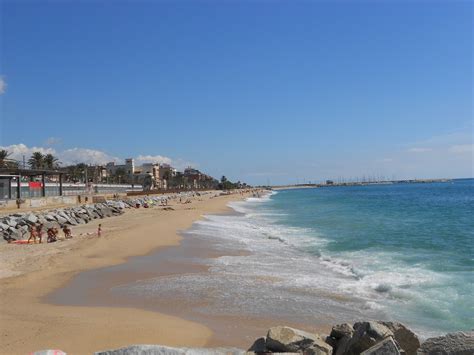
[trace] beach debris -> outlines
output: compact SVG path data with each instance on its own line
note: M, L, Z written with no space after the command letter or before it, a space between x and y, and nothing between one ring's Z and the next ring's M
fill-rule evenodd
M62 351L63 350L54 349L50 349L48 350L42 350L31 353L30 355L66 355L68 354Z
M421 348L417 352L418 355L437 355L441 354L454 355L470 355L474 354L474 331L467 332L458 332L446 334L447 335L427 339L426 341L422 343Z

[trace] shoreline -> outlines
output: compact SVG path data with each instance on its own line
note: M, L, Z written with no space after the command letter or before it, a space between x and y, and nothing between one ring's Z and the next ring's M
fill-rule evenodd
M180 318L136 308L60 306L44 303L44 297L62 287L80 272L125 263L130 257L150 254L163 247L179 245L182 238L178 232L188 228L205 214L228 211L227 203L244 197L236 194L212 198L207 194L189 204L170 204L176 211L165 211L154 208L147 210L128 210L124 215L100 220L95 220L86 225L74 228L73 232L89 232L102 222L105 234L101 237L80 237L64 242L22 246L7 244L0 246L2 270L14 269L19 275L9 277L8 272L0 281L0 295L4 301L0 306L0 316L2 340L0 352L5 354L24 353L47 348L59 348L64 351L79 354L136 343L161 343L173 346L205 346L213 333L203 325Z
M44 301L55 304L69 306L87 306L100 307L114 299L114 306L126 308L139 305L140 309L173 316L203 325L211 330L212 335L206 343L206 347L228 347L247 348L257 336L274 325L280 323L308 331L330 333L331 324L317 325L286 319L280 319L277 315L270 317L238 315L209 311L217 306L211 294L201 295L199 302L189 298L185 290L177 290L170 295L160 293L155 296L142 293L129 293L131 286L158 279L169 283L180 284L179 278L198 278L211 276L209 260L222 257L251 255L244 249L221 250L212 241L204 240L192 234L194 223L189 230L181 232L181 240L179 245L160 248L147 255L134 257L122 264L83 272L76 276L60 289L47 296ZM212 216L227 216L240 215L241 213L233 210L212 214ZM93 295L86 291L94 288Z

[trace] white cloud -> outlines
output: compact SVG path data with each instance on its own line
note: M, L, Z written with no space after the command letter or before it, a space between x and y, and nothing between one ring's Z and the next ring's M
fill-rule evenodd
M449 151L452 153L460 154L467 153L473 153L474 151L474 144L463 144L459 145L454 145L449 148Z
M432 151L432 148L416 147L412 148L407 149L407 152L414 153L423 153Z
M168 164L172 164L172 159L164 156L158 155L140 155L135 158L135 160L136 164L141 165L139 164L148 163L157 163L164 164L162 163Z
M75 148L67 149L63 151L58 153L58 157L63 165L67 165L80 163L93 164L100 164L104 165L109 162L120 162L122 159L110 155L105 152L98 150L83 148L79 148Z
M14 159L21 162L23 161L23 157L25 157L25 161L28 161L33 152L40 152L43 154L51 154L56 155L56 151L52 148L34 147L28 147L24 144L15 144L8 146L0 146L0 149L6 150L11 154L9 158Z
M109 162L123 163L124 159L109 154L103 151L85 148L76 147L60 151L50 147L29 147L24 144L13 144L15 145L4 146L0 146L0 149L4 149L11 153L10 158L23 162L23 155L27 163L33 152L40 152L44 154L53 154L60 162L62 166L65 166L80 163L104 165ZM189 166L197 167L198 165L181 159L174 160L168 157L159 155L140 155L134 159L137 166L146 163L164 163L169 164L180 170L181 170ZM51 144L61 141L57 138L52 137L47 139Z
M5 93L7 85L7 84L4 78L2 77L0 77L0 95Z

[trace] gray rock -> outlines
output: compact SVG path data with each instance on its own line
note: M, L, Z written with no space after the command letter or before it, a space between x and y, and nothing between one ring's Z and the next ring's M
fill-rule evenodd
M261 338L256 339L254 343L252 345L248 350L248 352L261 353L267 352L266 343L266 339L265 337L261 337Z
M351 337L354 332L353 328L350 324L346 323L342 323L344 324L340 324L333 326L331 331L330 336L336 339L340 339L344 337L344 336L348 336Z
M443 336L431 338L427 339L421 346L417 353L419 355L470 355L474 354L474 331L467 332L462 332L450 333Z
M352 338L351 336L344 336L343 338L339 339L335 348L335 355L342 355L347 353L348 352L348 348L351 342Z
M11 217L6 219L6 223L11 227L15 227L17 223L17 219L15 218Z
M68 222L69 221L65 218L59 215L56 216L57 222L61 225L62 225Z
M401 354L393 338L392 337L388 337L370 348L361 353L360 355L399 355Z
M21 231L17 229L10 227L7 231L9 238L13 238L19 240L17 239L21 239L22 235Z
M332 346L331 346L322 340L321 339L317 339L309 348L303 350L303 354L306 355L332 355L333 351L333 350Z
M54 215L52 214L48 214L44 216L44 219L49 222L53 222L57 220L56 219Z
M5 231L6 230L10 227L8 224L2 222L1 224L0 222L0 228Z
M409 329L402 324L397 322L380 322L384 325L391 330L394 335L394 338L401 348L405 351L407 355L416 355L417 350L420 346L420 341L416 334L415 334Z
M95 355L220 355L224 354L233 355L242 355L246 353L243 350L234 348L212 348L214 349L206 348L175 348L157 345L135 345L113 350L108 350L96 352Z
M384 325L377 322L371 321L369 322L361 322L355 323L353 327L355 331L352 337L347 344L344 352L339 354L355 355L359 355L359 354L375 345L377 343L390 336L394 337L392 331ZM338 345L338 351L339 349L339 343Z
M297 352L311 347L316 342L320 342L324 343L318 335L283 326L272 327L268 332L266 344L267 349L276 352ZM331 346L325 344L329 347ZM332 354L332 347L331 352Z

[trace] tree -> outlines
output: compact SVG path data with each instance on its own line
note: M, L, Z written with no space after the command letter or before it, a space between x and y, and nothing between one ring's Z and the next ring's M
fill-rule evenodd
M40 152L33 152L33 153L29 160L28 159L28 163L32 169L39 169L44 168L44 160L45 156Z
M4 149L0 150L0 168L18 168L18 162L12 159L9 159L9 156L12 154L6 150L2 150Z
M48 169L57 169L59 166L59 160L51 154L46 154L43 158L44 167Z
M123 168L117 168L117 169L114 174L114 178L116 181L116 182L120 183L124 182L122 178L126 176L126 170Z

